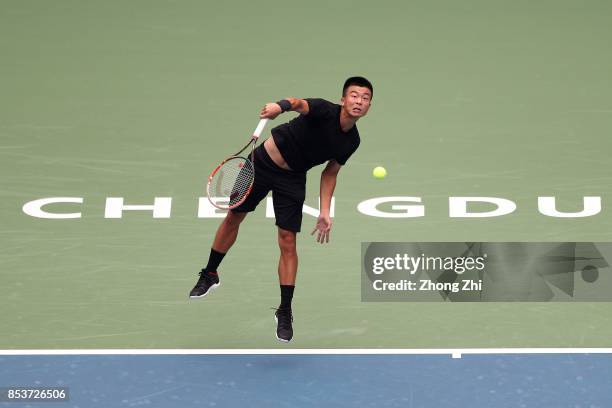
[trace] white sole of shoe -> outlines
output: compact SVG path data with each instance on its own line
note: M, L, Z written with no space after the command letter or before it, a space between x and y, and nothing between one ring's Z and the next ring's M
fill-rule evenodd
M198 296L190 296L191 299L200 299L205 297L212 292L218 288L221 284L220 281L219 283L212 285L207 292L202 295Z

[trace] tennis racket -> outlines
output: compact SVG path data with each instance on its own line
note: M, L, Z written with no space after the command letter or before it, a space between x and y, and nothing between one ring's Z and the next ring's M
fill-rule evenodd
M207 193L208 199L213 206L223 210L229 210L235 208L244 202L252 190L255 178L255 170L253 162L253 153L258 139L266 124L269 119L261 119L248 143L240 150L235 154L225 159L213 170L208 178L207 189ZM250 153L247 157L241 156L250 146Z

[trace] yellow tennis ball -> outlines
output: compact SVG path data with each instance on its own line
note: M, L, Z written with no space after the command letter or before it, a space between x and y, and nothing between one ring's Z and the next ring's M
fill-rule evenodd
M379 179L383 179L387 174L386 168L378 166L380 167L378 167L374 168L372 173L375 178Z

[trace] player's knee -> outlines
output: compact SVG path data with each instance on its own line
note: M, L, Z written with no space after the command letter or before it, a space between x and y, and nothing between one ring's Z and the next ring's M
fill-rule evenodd
M279 229L278 238L279 245L281 252L285 254L296 254L296 236L295 232Z

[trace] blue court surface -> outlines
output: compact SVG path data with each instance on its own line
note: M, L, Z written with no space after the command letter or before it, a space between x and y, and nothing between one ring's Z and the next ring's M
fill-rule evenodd
M545 407L604 408L612 406L612 354L566 354L530 355L519 354L465 355L460 359L451 359L449 355L106 355L0 356L0 387L14 386L69 387L70 402L42 403L0 403L7 407L183 407Z

